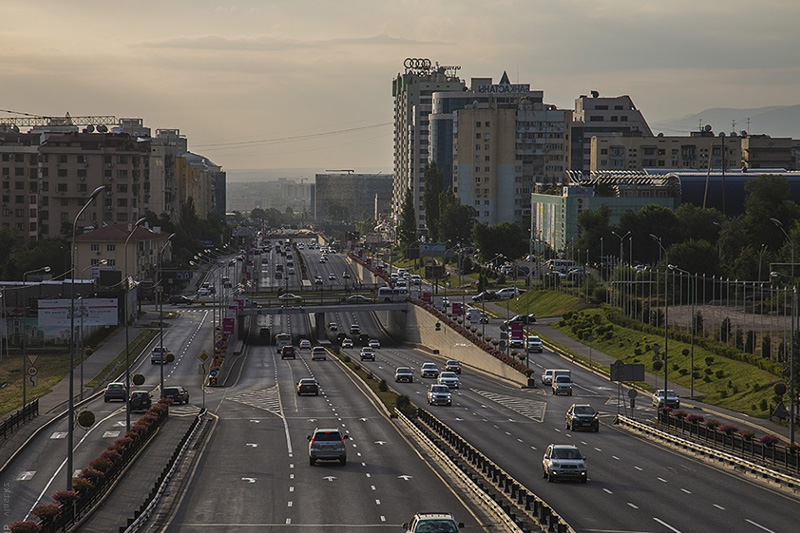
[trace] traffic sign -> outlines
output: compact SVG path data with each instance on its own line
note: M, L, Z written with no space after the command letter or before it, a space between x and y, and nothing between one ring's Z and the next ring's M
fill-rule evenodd
M29 366L27 369L27 372L29 376L35 376L38 374L38 370L37 368L33 366Z
M31 366L35 366L36 363L38 359L39 355L38 355L31 354L27 355L28 364Z
M210 356L204 351L200 354L199 359L204 362L208 360Z
M216 377L218 374L218 369L215 368L210 370L209 375L212 377Z

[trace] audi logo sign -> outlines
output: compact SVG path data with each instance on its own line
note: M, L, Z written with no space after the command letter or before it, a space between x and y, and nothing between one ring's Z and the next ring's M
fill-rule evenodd
M407 69L422 69L427 70L431 68L431 61L426 58L406 58L404 62L404 67Z

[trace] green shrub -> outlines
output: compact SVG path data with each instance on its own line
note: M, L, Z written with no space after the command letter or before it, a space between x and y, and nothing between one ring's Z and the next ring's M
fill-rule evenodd
M715 377L719 379L723 378L724 376L724 371L722 370L717 370L715 373Z

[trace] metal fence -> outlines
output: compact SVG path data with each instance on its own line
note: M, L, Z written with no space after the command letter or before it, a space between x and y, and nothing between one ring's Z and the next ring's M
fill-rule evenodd
M0 423L0 438L5 439L9 438L14 431L23 425L26 421L31 420L37 417L39 413L39 406L38 399L35 399L13 414Z

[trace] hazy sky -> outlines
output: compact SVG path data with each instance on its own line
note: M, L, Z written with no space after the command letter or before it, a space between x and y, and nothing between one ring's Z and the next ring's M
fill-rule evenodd
M572 109L575 97L596 90L607 96L629 94L656 132L659 122L716 107L748 108L800 104L800 3L795 0L661 0L349 0L173 0L124 2L115 0L2 0L0 37L1 109L47 116L106 115L142 118L150 128L178 128L188 137L190 149L231 170L281 168L392 168L392 79L402 71L405 57L425 57L444 65L461 65L460 77L500 77L505 69L511 79L545 92L545 102Z

